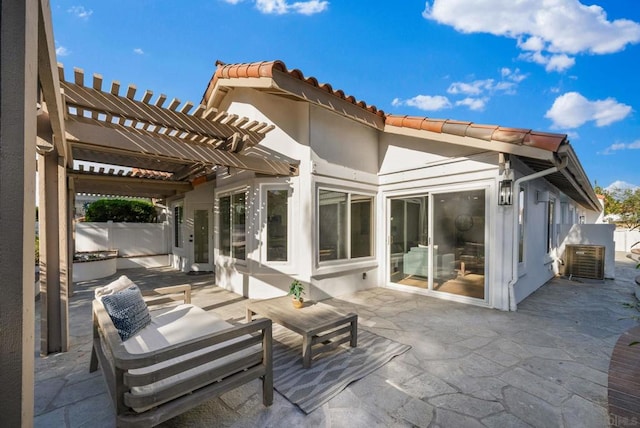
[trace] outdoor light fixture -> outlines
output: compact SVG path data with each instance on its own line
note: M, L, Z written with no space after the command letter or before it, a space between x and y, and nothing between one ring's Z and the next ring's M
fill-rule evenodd
M512 205L513 201L513 180L503 180L499 182L499 190L498 205Z

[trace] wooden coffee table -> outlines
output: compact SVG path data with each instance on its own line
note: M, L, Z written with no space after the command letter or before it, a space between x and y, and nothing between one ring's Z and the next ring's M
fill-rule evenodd
M310 368L313 356L328 351L348 341L351 347L357 347L357 314L352 313L344 314L332 307L321 302L305 301L303 309L294 309L291 296L284 296L276 298L260 300L248 300L246 307L247 311L246 315L247 321L251 321L254 315L263 316L303 336L302 352L303 368Z

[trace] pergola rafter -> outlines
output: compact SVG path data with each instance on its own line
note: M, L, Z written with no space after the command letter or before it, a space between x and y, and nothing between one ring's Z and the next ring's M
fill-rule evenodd
M181 172L173 179L190 180L211 170L213 166L220 165L270 175L297 175L297 165L283 161L245 155L240 152L260 143L273 126L200 105L193 109L193 103L185 102L180 109L181 101L173 98L165 108L167 97L162 93L152 103L153 93L146 90L139 100L135 99L136 87L130 84L125 93L120 95L121 84L116 81L112 83L108 92L103 90L103 77L97 73L93 75L91 87L86 86L84 71L74 68L74 82L65 81L63 65L58 64L60 84L64 94L66 139L70 145L75 159L117 164L127 166L138 166L138 162L143 161L141 167L170 172Z

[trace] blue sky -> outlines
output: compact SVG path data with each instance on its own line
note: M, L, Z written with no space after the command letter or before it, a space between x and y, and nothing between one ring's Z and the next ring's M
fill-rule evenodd
M640 3L635 0L592 0L595 4L569 0L406 0L393 2L372 0L330 1L250 0L138 0L80 1L53 0L51 4L58 61L64 64L67 78L71 78L73 67L83 68L86 74L100 73L107 84L115 80L185 101L199 102L218 60L229 63L280 59L287 65L389 113L444 118L568 134L592 183L605 187L617 182L640 186Z

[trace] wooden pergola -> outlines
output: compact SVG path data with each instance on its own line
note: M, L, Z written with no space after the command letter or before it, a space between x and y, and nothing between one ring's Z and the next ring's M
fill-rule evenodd
M133 84L124 89L117 80L103 90L103 77L94 73L90 86L86 85L84 72L78 68L73 70L73 81L66 80L63 66L58 64L49 79L40 79L43 98L38 123L38 166L41 176L39 193L41 202L40 216L43 220L40 230L40 273L42 306L41 351L42 355L68 350L67 298L71 289L73 208L75 193L87 193L146 197L162 199L192 190L195 184L215 179L215 167L229 167L267 175L284 176L297 174L297 165L288 162L244 154L262 141L273 126L200 105L196 107L190 102L183 103L173 98L168 104L166 95L160 94L154 99L152 92L147 90L136 98L137 89ZM78 160L113 165L111 169L73 169L73 160ZM116 166L135 168L136 174L115 173Z
M68 300L71 288L73 209L75 192L165 198L187 192L199 183L215 179L215 168L222 167L252 171L262 175L289 176L298 174L297 162L286 159L275 159L257 147L273 126L189 102L185 103L146 91L139 94L135 86L122 87L118 81L103 89L103 78L95 73L86 83L83 70L73 69L73 80L66 80L63 67L56 62L50 7L48 0L28 1L0 0L2 8L0 34L2 53L0 136L0 221L3 230L0 242L0 267L4 296L0 304L3 384L0 388L0 404L4 422L12 426L29 426L33 420L34 314L33 268L35 165L36 152L39 177L40 255L41 354L67 351L69 347ZM115 169L74 169L74 159L133 168L136 174L115 173Z

